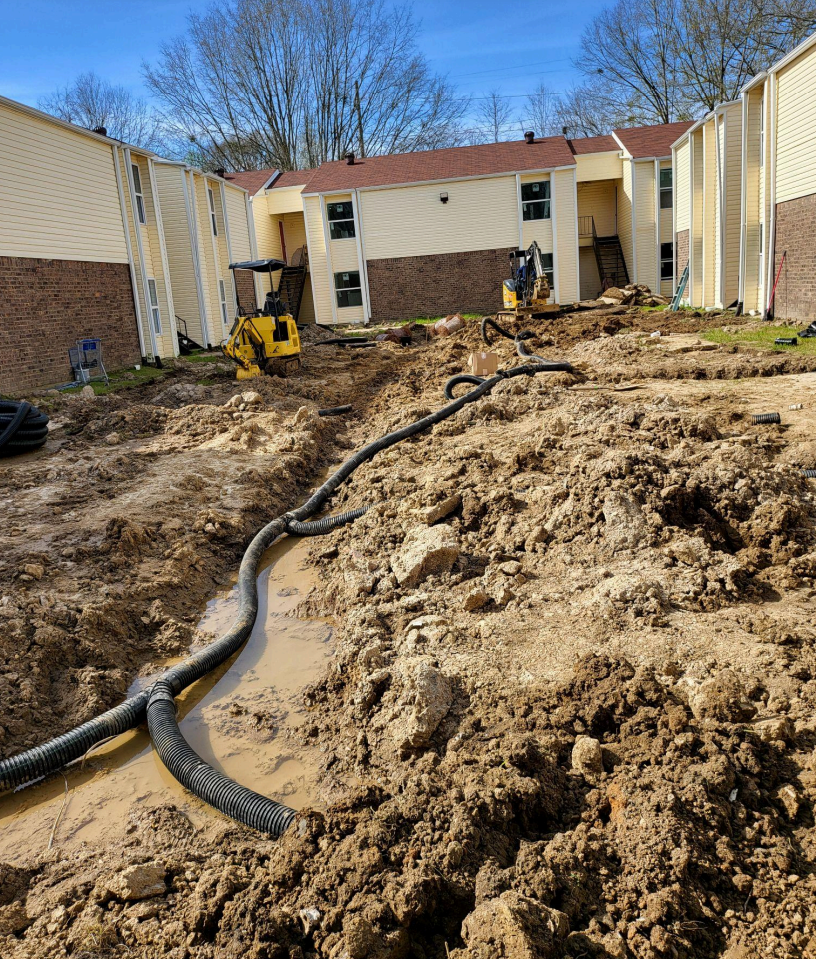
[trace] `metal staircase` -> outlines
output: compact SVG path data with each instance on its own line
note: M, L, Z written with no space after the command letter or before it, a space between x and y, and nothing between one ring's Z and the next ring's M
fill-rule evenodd
M600 280L602 287L607 277L615 287L622 287L629 283L629 275L618 234L598 237L593 216L583 216L579 218L579 236L591 237Z
M286 266L281 273L278 289L279 296L288 309L289 313L297 322L301 305L306 282L307 269L305 262L302 266Z

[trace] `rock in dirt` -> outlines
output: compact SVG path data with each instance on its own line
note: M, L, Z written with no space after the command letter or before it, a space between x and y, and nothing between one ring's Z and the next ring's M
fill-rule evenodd
M458 494L452 494L436 504L425 509L422 513L422 519L427 525L431 525L448 516L456 510L461 504L461 496Z
M425 747L452 705L453 694L450 682L427 658L417 658L406 665L403 675L405 689L397 710L397 717L403 717L408 713L407 720L398 719L395 738L399 752L404 752Z
M456 535L451 527L445 523L430 527L415 527L409 531L399 552L391 558L391 567L400 586L415 586L429 575L449 572L459 555L460 551Z
M15 902L8 905L0 906L0 937L15 935L30 925L32 921L28 916L24 905L20 902Z
M621 491L610 491L603 501L603 513L606 524L606 539L613 549L635 548L645 542L648 536L648 528L640 505L635 498Z
M743 722L752 718L756 711L755 707L748 701L745 689L736 673L731 669L726 668L703 682L690 696L690 706L696 719L709 718L727 722Z
M562 954L561 943L568 932L568 920L563 913L512 891L506 891L497 898L485 901L465 918L462 928L462 936L467 948L454 954L461 958L491 956L518 959L548 959Z
M117 898L127 901L141 900L165 894L166 890L165 873L165 868L157 863L133 865L116 874L105 883L106 889Z
M603 772L602 750L600 742L596 739L586 736L577 736L571 755L572 769L590 779L597 777Z

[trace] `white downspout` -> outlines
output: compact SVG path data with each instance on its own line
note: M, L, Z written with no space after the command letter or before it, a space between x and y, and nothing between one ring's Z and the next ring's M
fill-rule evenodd
M718 288L715 294L715 304L724 309L724 279L723 246L724 224L723 217L724 213L723 206L724 178L720 133L722 124L722 136L724 141L726 134L724 117L715 112L714 122L715 134L715 168L717 191L718 223L718 229L715 236L715 246L719 254L719 268L717 278Z
M156 217L160 252L165 279L165 287L167 304L170 316L169 320L173 352L173 356L179 356L178 340L171 280L160 202L155 175L153 159L148 156L148 167L150 183L153 194L153 200Z
M553 170L550 174L550 192L551 216L553 243L553 267L554 287L553 294L555 303L560 305L560 275L558 253L557 209L555 195L556 195L555 174Z
M355 189L353 193L353 214L355 225L355 233L357 241L358 262L360 269L361 282L364 302L364 310L366 318L366 326L370 322L372 314L368 284L367 263L365 256L364 240L361 217L360 199L359 190Z
M702 177L701 188L702 198L701 221L701 295L700 300L701 308L705 309L707 296L706 286L707 276L707 257L709 244L706 243L707 225L708 192L707 187L707 130L708 124L704 123L702 129L702 150L701 165Z
M580 273L580 249L577 206L577 164L573 171L573 188L574 210L575 244L576 284L575 295L577 300L581 300Z
M144 252L141 234L141 225L138 220L134 181L133 179L131 154L129 148L124 148L124 155L126 171L130 193L131 205L137 243L145 306L148 313L147 324L154 361L160 359L152 319L148 280L144 257Z
M129 221L127 215L120 166L119 147L112 145L113 161L124 231L125 240L129 266L137 325L137 331L140 349L140 356L144 359L146 355L144 336L142 325L142 315L139 300L136 276L136 272L130 235Z
M656 267L655 286L651 288L661 295L661 288L662 284L660 276L661 271L660 256L660 208L659 204L660 194L659 177L660 179L660 163L659 159L655 158L654 163L654 200L655 216L654 215L656 245L655 246L656 259L655 261Z
M220 193L220 198L222 206L222 215L225 231L225 238L229 263L234 262L232 254L228 212L227 210L225 184L222 180L219 181ZM234 270L230 270L231 278L231 284L233 292L233 303L236 314L238 310L238 305L237 288Z
M221 305L220 283L221 279L220 270L220 258L217 238L213 231L213 216L217 220L217 215L214 209L214 198L213 202L213 211L210 211L209 198L210 183L206 175L203 179L208 225L214 262L214 279L216 299L218 306L218 321L222 328L222 335L215 338L216 344L221 343L224 338L224 326ZM215 323L212 331L215 333Z
M523 210L521 196L521 179L520 174L516 173L515 176L516 185L517 203L518 233L518 248L519 250L523 248Z
M748 145L747 134L748 112L748 91L743 91L741 97L741 173L740 196L740 234L738 290L738 309L740 313L745 313L745 272L747 256L747 151Z
M637 236L636 186L636 165L633 159L630 159L631 183L632 237L632 261L633 273L632 282L636 284L639 282L638 277Z
M672 266L672 297L676 290L678 281L677 272L677 252L678 248L677 237L677 205L676 201L678 180L677 173L676 150L673 145L671 157L672 183L672 247L673 251Z

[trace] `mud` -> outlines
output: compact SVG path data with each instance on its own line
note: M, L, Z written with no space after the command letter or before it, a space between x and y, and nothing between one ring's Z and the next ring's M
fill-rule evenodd
M816 952L816 659L812 607L816 590L816 489L799 471L816 465L816 390L808 358L707 347L691 320L657 345L650 336L654 315L597 311L536 325L535 352L572 359L577 371L504 382L478 404L364 465L335 497L331 510L377 504L352 526L301 546L317 590L297 598L299 615L333 622L333 656L301 695L302 718L286 734L294 756L320 756L302 813L280 842L263 839L169 791L163 804L134 800L122 815L125 834L110 843L92 833L0 866L0 945L9 956L372 957L638 957L799 957ZM167 464L164 481L213 469L200 489L172 501L176 537L143 518L164 503L155 465L133 478L115 472L105 495L81 457L103 470L116 458L96 415L71 416L64 446L22 466L31 485L9 496L23 537L43 544L11 563L19 630L51 640L6 647L13 707L3 711L7 752L21 748L32 725L51 730L118 700L137 671L189 644L204 594L220 585L255 525L315 480L320 463L440 406L445 378L463 370L479 334L470 323L458 335L413 347L362 351L358 361L321 346L295 395L264 393L264 408L216 430L231 386L219 383L208 404L192 403L179 391L161 407L140 399L103 414L133 411L133 442ZM148 618L123 641L102 616L92 638L76 626L94 600L93 578ZM64 515L78 549L82 522L96 521L73 570L52 562ZM359 396L359 415L340 425L297 410L315 401L328 406ZM140 521L149 534L108 530L108 516L124 514L148 490ZM30 602L45 589L77 614L76 624L40 624L54 604ZM236 695L254 696L252 651L231 666ZM80 479L64 512L33 523L26 502L57 509L75 472ZM175 638L146 612L157 599L179 625ZM256 691L274 718L275 676L260 675ZM263 742L247 745L236 728L236 777ZM750 413L780 410L782 425L752 426ZM87 658L85 668L54 666L55 652ZM503 365L512 361L513 344L501 339L495 346ZM227 737L242 717L212 716ZM66 700L60 675L72 678L75 699ZM30 709L18 730L14 711Z

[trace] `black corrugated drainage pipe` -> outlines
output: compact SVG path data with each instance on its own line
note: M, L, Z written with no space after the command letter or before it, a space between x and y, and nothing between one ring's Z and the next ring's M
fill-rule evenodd
M290 530L298 536L315 525L303 522L320 511L337 488L360 466L384 450L438 424L491 391L502 379L551 371L554 367L572 369L568 364L532 363L497 373L437 411L369 443L343 463L301 506L274 519L254 537L243 557L238 574L239 616L229 631L213 643L165 672L151 687L91 721L47 743L0 763L0 789L14 787L44 776L83 756L91 747L102 740L135 727L147 716L151 737L164 765L193 793L231 817L276 836L290 823L295 811L246 789L210 767L185 741L176 721L174 698L188 686L220 665L241 648L252 630L257 614L257 569L264 551ZM361 511L353 510L339 516L326 518L324 532L350 521Z

